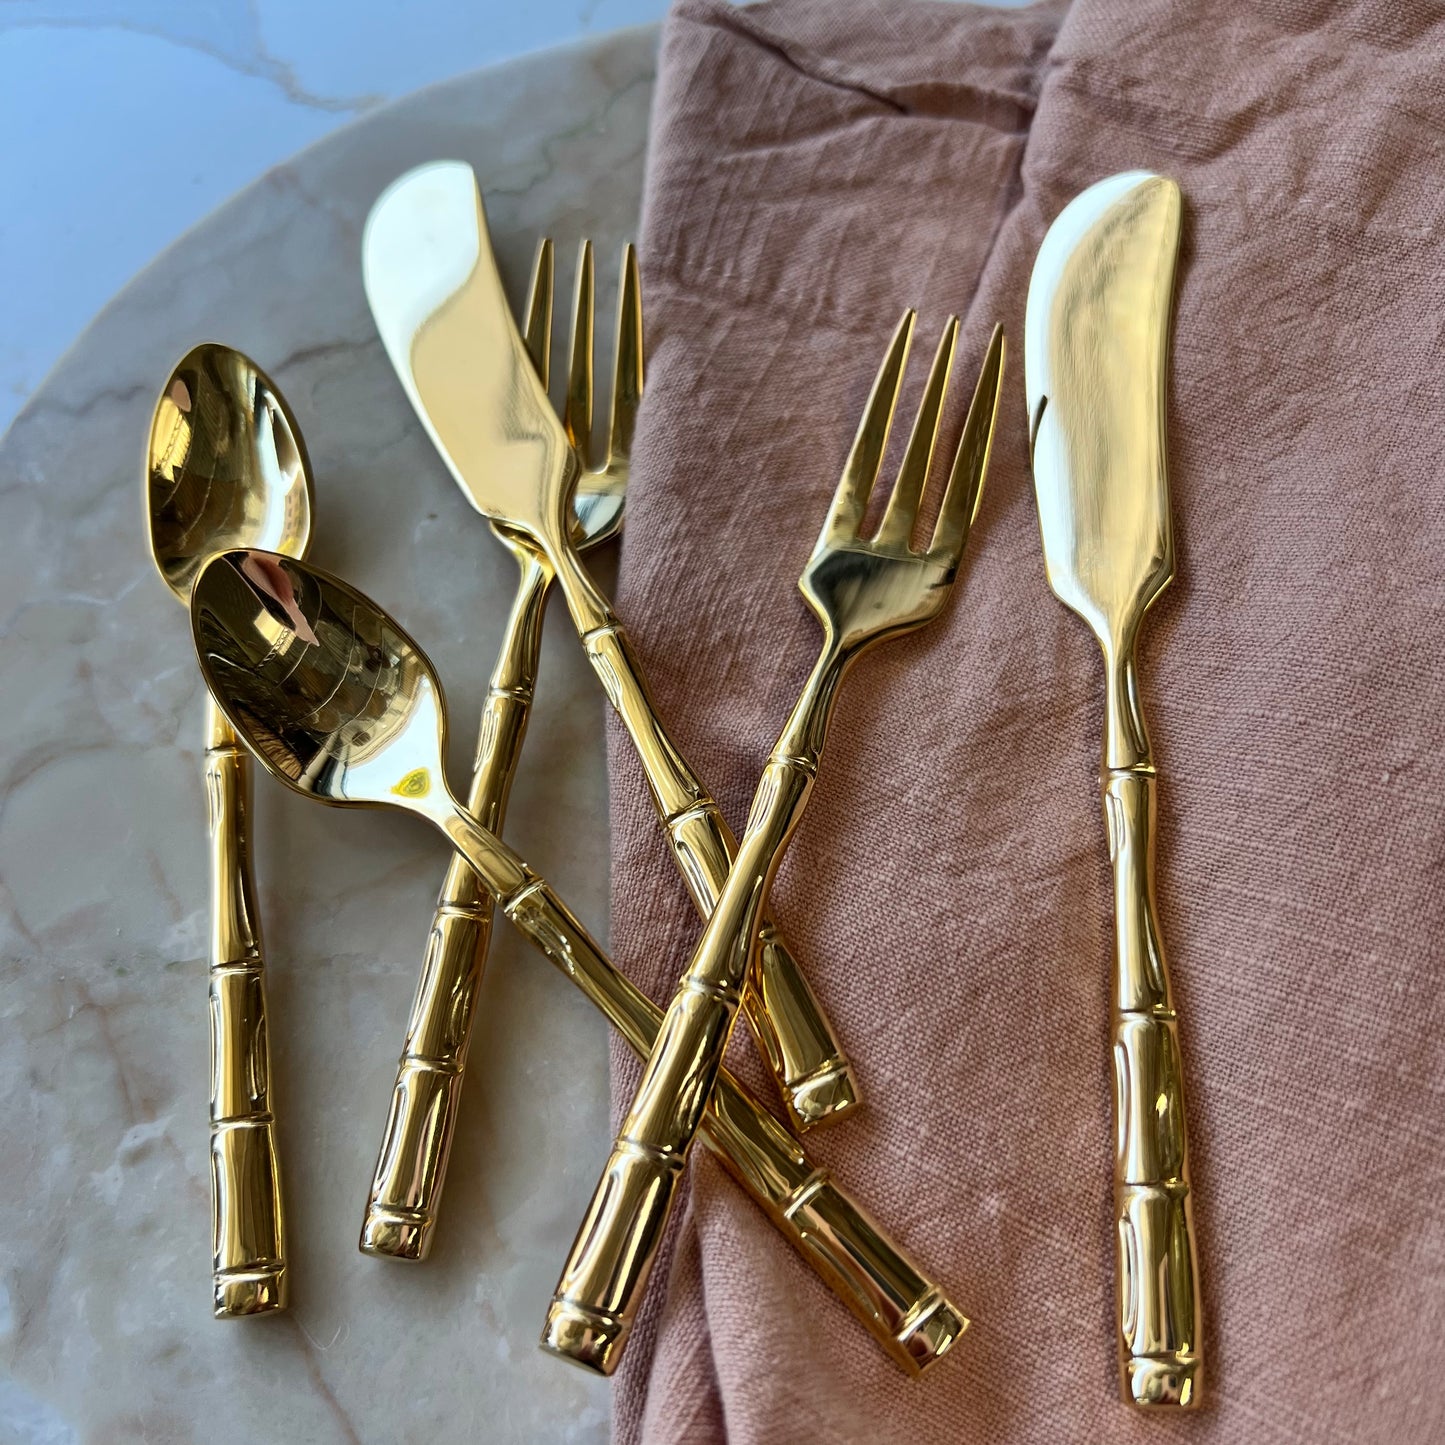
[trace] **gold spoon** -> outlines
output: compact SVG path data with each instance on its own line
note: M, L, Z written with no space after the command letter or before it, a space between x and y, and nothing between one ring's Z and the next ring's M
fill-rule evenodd
M443 831L512 923L604 1013L640 1057L648 1056L662 1023L662 1012L615 970L576 918L515 852L460 808L444 780L445 710L439 681L421 649L374 603L331 575L274 553L234 550L211 560L197 578L191 601L193 638L207 684L229 721L266 768L298 792L336 805L383 805L417 812ZM799 1253L904 1368L916 1374L946 1352L968 1324L962 1315L724 1068L702 1122L699 1136Z
M205 754L210 850L211 921L209 955L212 1078L211 1131L214 1314L229 1319L283 1309L287 1305L284 1223L269 1082L263 956L246 835L250 798L250 761L208 692ZM283 398L263 371L241 353L220 344L204 344L190 351L175 367L154 409L145 464L145 498L151 554L162 577L182 605L188 603L193 582L209 556L232 547L261 546L300 557L309 543L312 511L310 468L300 432Z

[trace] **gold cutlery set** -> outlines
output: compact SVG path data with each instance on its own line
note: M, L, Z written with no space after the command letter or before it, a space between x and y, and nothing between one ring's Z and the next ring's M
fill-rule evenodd
M965 1317L807 1153L795 1135L860 1106L854 1070L768 909L769 888L812 791L843 676L866 649L924 625L946 604L981 496L1004 371L1004 336L995 327L941 495L928 502L959 323L945 325L892 486L878 486L915 325L906 312L888 347L799 589L823 628L819 657L767 761L739 840L659 719L626 632L580 555L619 531L644 369L637 259L623 252L608 444L600 456L593 432L593 258L584 244L579 267L562 415L549 402L552 245L540 247L522 329L508 310L473 172L461 162L437 162L404 175L375 204L363 238L363 274L373 316L401 384L460 488L518 564L517 591L489 688L465 807L444 777L446 710L439 680L422 650L375 602L303 560L311 529L311 475L301 435L275 386L252 362L223 346L198 346L177 366L156 407L147 459L146 496L153 559L189 614L208 694L207 783L211 846L213 1301L218 1318L264 1313L287 1305L284 1230L269 1083L262 952L246 845L248 753L294 791L334 804L407 808L441 828L454 849L439 896L361 1231L366 1254L424 1259L433 1236L494 911L499 910L606 1015L646 1065L547 1311L542 1347L606 1375L618 1366L696 1136L896 1361L915 1374L943 1355L968 1326ZM1178 1041L1153 899L1154 769L1139 708L1133 651L1142 613L1173 574L1163 446L1168 324L1181 215L1173 183L1135 172L1098 183L1067 206L1044 239L1029 292L1025 339L1031 450L1050 586L1095 631L1106 655L1105 802L1117 911L1114 1005L1118 1339L1125 1398L1142 1405L1192 1406L1199 1399L1199 1306ZM637 748L665 836L705 924L668 1008L661 1010L617 972L571 911L499 836L532 702L546 594L555 580L606 694ZM788 1129L722 1064L740 1009L777 1089Z

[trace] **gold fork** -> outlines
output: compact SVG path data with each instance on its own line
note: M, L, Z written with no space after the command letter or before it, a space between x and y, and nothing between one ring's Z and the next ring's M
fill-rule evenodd
M718 901L736 845L715 803L688 766L657 715L627 634L570 543L572 490L579 462L570 438L547 401L507 305L474 175L466 163L445 161L422 166L394 182L372 208L363 242L363 272L372 312L395 368L423 422L468 500L496 525L529 538L551 563L593 667L635 744L670 845L699 910L706 917ZM819 1004L773 925L764 918L761 943L743 1006L794 1123L801 1127L842 1115L858 1105L857 1084Z
M894 488L872 541L859 535L885 450L915 319L911 310L900 321L877 377L824 528L798 585L824 629L820 655L764 769L733 868L660 1028L636 1094L578 1234L549 1311L542 1347L609 1375L621 1357L691 1144L713 1092L756 944L757 924L780 860L811 793L839 685L852 662L869 646L915 629L937 614L950 590L982 491L1005 357L1002 330L993 333L931 538L925 550L913 547L958 334L955 317L944 328Z
M359 1242L364 1253L410 1260L424 1259L430 1247L460 1101L463 1071L493 922L494 902L460 853L453 855L440 891ZM583 242L579 256L563 424L583 465L574 496L574 542L580 551L616 536L622 524L630 445L643 380L641 311L635 251L630 244L624 248L618 301L612 401L606 456L595 462L592 434L594 273L591 242ZM467 810L490 831L499 834L526 730L539 662L542 625L553 570L528 537L493 526L494 535L512 554L519 568L517 588L484 706ZM535 258L526 311L526 345L544 391L549 385L554 272L554 244L544 237Z

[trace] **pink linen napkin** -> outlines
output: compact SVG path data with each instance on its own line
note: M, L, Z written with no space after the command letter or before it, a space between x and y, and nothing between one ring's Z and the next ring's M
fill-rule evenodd
M1420 0L1080 1L1011 12L942 4L785 0L736 11L719 0L681 0L664 31L642 234L650 370L633 463L619 603L674 735L738 829L769 748L817 651L818 629L794 591L891 329L906 304L921 308L913 391L948 311L964 318L955 411L961 411L995 319L1012 343L994 462L956 596L938 624L865 659L845 685L815 799L777 882L775 909L858 1066L866 1108L809 1144L976 1322L951 1355L918 1382L905 1379L708 1158L695 1154L689 1196L616 1388L615 1435L625 1445L760 1442L1427 1442L1445 1438L1445 1005L1439 983L1445 951L1445 16ZM1103 669L1086 629L1047 592L1026 453L1021 326L1029 271L1046 227L1072 195L1104 175L1139 166L1179 180L1187 209L1170 386L1169 459L1180 574L1145 626L1141 679L1161 775L1160 902L1182 1023L1205 1302L1206 1404L1195 1416L1140 1418L1116 1400L1108 1067L1111 892L1099 793ZM623 968L662 1001L700 932L624 735L612 731L613 949ZM630 1098L637 1066L617 1054L616 1098Z

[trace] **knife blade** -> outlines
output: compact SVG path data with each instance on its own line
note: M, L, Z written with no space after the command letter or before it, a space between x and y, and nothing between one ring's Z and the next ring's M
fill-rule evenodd
M531 518L539 509L538 477L567 476L574 466L564 428L536 374L507 302L473 171L465 162L442 160L410 171L382 192L369 215L363 239L363 276L372 314L394 368L418 416L465 497L479 512ZM551 488L546 501L562 500L555 520L548 505L537 520L567 527L568 487ZM487 479L484 492L473 485L477 478Z

